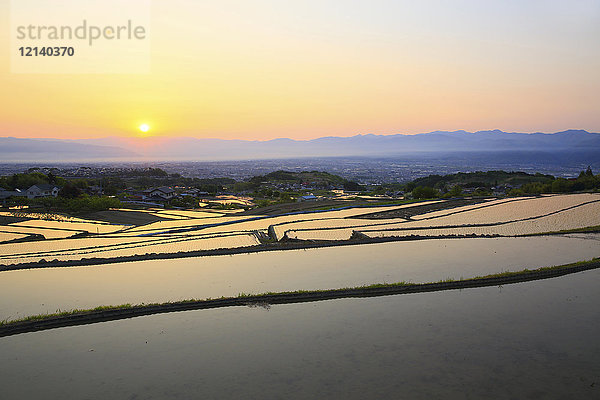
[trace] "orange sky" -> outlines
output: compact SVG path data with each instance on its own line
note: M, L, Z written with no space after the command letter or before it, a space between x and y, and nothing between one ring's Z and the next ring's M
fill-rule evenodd
M18 74L9 72L9 1L0 0L0 10L2 61L0 65L0 136L75 138L139 135L138 125L149 123L152 135L209 137L264 140L280 137L306 139L329 135L348 136L360 133L417 133L438 130L470 130L497 129L525 132L553 132L572 128L600 132L600 2L508 1L499 2L463 1L356 1L344 0L288 2L260 0L184 1L153 0L152 12L150 74Z

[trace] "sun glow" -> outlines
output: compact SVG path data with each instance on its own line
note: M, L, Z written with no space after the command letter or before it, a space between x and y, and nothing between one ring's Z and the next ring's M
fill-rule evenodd
M149 125L144 123L139 126L139 130L143 133L147 133L150 129L150 127Z

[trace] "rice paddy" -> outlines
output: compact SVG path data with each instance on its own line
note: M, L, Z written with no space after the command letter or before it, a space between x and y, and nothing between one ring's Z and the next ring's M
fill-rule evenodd
M15 233L1 232L0 233L0 243L14 240L18 239L22 239L28 236L29 235Z
M384 222L378 220L366 225L364 220L329 221L321 226L314 223L289 225L278 231L278 235L301 240L348 240L355 230L369 237L396 237L423 236L432 237L454 235L490 235L515 236L536 234L589 227L599 225L600 221L600 194L578 194L576 195L550 196L520 199L505 199L417 216L414 220L399 221L391 219Z
M74 235L82 233L83 231L72 230L66 229L52 229L28 227L8 225L0 226L0 228L3 232L10 233L29 235L41 235L47 239L61 239L68 238Z
M518 236L585 228L600 225L600 194L574 194L523 198L492 199L476 204L427 212L427 205L444 204L439 200L387 206L360 207L272 216L254 215L250 216L202 210L174 210L152 209L143 211L166 219L139 226L130 226L62 217L53 218L48 216L12 223L1 227L0 242L23 238L32 234L40 234L49 240L0 244L0 264L8 265L52 260L67 261L89 258L111 258L163 253L171 254L204 250L238 248L262 244L259 238L267 238L270 234L270 240L294 239L303 241L343 241L362 233L363 238L468 236ZM400 210L407 210L419 206L419 211L415 216L369 219L369 214Z
M57 221L39 220L29 220L27 221L19 222L11 224L10 226L17 227L35 228L65 230L71 230L75 231L102 234L114 233L130 227L123 225L115 225L106 223L88 222Z
M503 272L566 264L598 257L598 241L590 240L598 237L597 233L547 237L443 239L383 243L364 245L330 247L189 258L157 259L63 268L39 268L0 272L0 320L18 318L29 315L76 308L91 308L101 305L129 303L147 303L173 301L189 298L218 298L222 296L235 296L239 293L259 293L273 291L315 290L349 287L389 282L427 283L450 279L457 280ZM86 257L95 257L94 252ZM234 237L230 240L244 239Z

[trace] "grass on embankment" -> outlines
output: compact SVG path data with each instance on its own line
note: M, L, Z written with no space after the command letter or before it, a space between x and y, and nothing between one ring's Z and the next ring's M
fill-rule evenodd
M563 230L546 232L538 233L533 233L521 235L519 236L538 236L553 235L573 233L600 233L600 225L578 228Z
M33 315L18 319L14 320L0 320L0 328L8 325L26 322L41 321L49 319L64 317L75 315L79 315L88 314L95 312L114 310L130 309L137 306L129 304L103 306L99 306L94 308L88 309L75 309L66 311L62 311L58 310L56 313L46 314L41 314Z
M237 297L223 297L216 299L209 298L204 300L192 299L174 302L135 305L125 304L114 306L102 306L91 309L63 311L51 314L44 314L29 316L21 319L0 321L0 336L72 325L77 325L175 311L259 304L278 304L324 300L347 297L363 297L445 290L472 287L493 286L548 278L600 267L600 257L592 260L530 270L510 271L458 280L450 279L429 283L412 283L408 282L382 283L346 288L318 290L302 290L283 292L268 292L257 294L240 293Z

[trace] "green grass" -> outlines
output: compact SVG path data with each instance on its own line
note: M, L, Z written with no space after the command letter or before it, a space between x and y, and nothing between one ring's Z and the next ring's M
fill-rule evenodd
M57 310L57 313L45 314L41 314L29 316L20 319L14 320L0 320L0 327L2 326L20 322L36 321L40 321L45 320L52 318L62 317L79 314L86 314L101 311L115 310L126 309L134 307L134 306L128 303L128 304L117 305L115 306L100 306L90 309L76 309L65 311Z
M506 271L504 272L471 278L465 280L463 281L468 281L484 279L504 277L509 277L522 275L530 273L538 273L542 272L553 271L587 265L595 263L600 262L600 257L589 260L583 261L567 264L555 266L545 267L529 270L531 269L526 269L519 271Z
M524 236L537 236L553 234L579 233L596 233L600 232L600 225L595 225L597 226L592 226L581 228L577 228L565 230L553 231L546 232L540 233L536 233L521 235Z
M144 308L165 306L171 304L184 304L206 302L217 300L228 300L250 298L256 299L261 297L290 295L313 294L337 292L342 292L352 290L388 288L422 285L426 283L415 283L402 281L393 283L378 283L359 286L334 289L310 290L302 290L278 292L265 292L257 294L253 294L241 292L236 297L221 297L217 299L205 298L207 299L190 299L174 302L142 304L135 305L129 304L125 304L114 306L101 306L90 309L76 309L68 311L61 311L59 310L55 313L34 315L14 320L4 320L0 321L0 327L32 321L42 321L81 314L83 315L103 311L112 311L139 308ZM526 269L519 271L508 271L470 278L457 280L450 278L436 282L437 283L467 282L493 278L498 278L519 276L534 273L540 273L588 265L600 262L600 258L596 258L586 261L581 261L569 264L531 269Z

